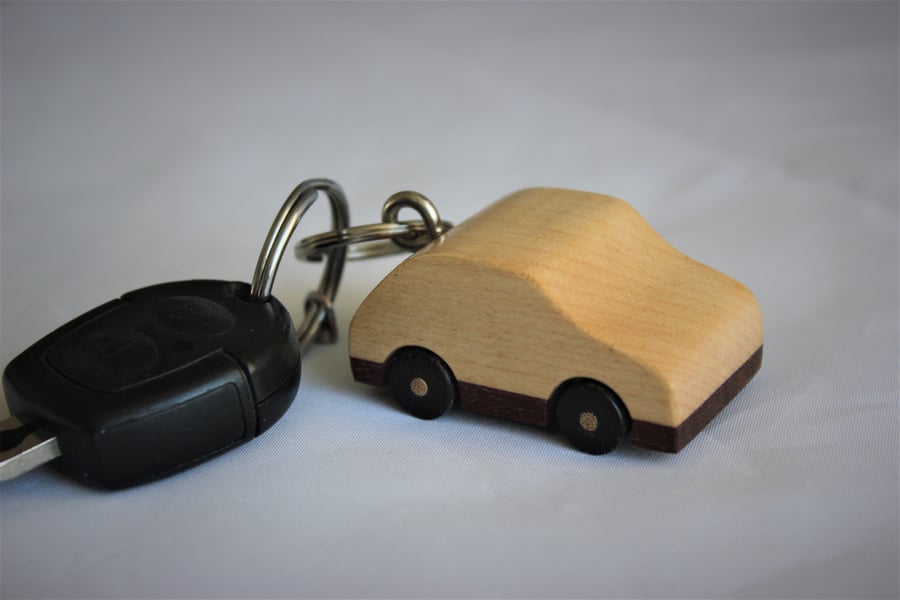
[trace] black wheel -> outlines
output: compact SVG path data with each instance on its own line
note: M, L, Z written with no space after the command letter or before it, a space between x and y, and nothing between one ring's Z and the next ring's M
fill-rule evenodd
M606 386L591 380L577 380L566 385L559 393L556 404L556 419L561 431L574 447L586 453L598 455L610 452L622 443L630 428L630 416L618 396Z
M396 352L390 360L387 375L388 387L393 395L407 412L421 419L434 419L442 415L451 407L458 397L458 390L455 378L446 363L433 353L422 348L405 348Z

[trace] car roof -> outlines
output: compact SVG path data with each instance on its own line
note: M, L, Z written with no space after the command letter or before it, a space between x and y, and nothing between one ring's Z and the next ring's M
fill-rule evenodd
M615 254L623 241L620 234L623 228L640 230L640 234L658 237L637 212L625 202L615 197L594 193L552 188L531 188L510 194L475 215L451 231L435 253L455 257L489 263L499 268L527 273L539 280L561 260L583 261Z

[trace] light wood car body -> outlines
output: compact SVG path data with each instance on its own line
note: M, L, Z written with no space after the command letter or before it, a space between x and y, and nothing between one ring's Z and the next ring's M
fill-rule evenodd
M567 190L542 188L522 190L501 199L396 267L367 297L351 322L349 344L354 378L373 385L386 385L392 354L404 347L424 348L436 354L452 372L461 408L546 427L554 423L556 394L566 382L579 379L598 381L612 390L626 407L634 445L672 452L682 449L737 393L760 367L763 338L762 316L754 295L741 283L682 254L659 236L629 204L611 196Z

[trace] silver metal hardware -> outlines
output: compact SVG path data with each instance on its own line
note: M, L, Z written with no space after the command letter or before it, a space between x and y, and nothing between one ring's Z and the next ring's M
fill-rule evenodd
M401 237L413 237L427 232L427 226L421 221L412 222L406 221L397 223L379 223L356 226L340 230L331 231L303 238L295 247L295 255L298 259L313 262L319 262L335 247L350 247L347 260L357 260L399 253L403 250L391 241ZM363 243L364 246L352 247Z
M404 250L414 252L441 236L453 227L452 223L441 220L438 211L430 200L418 192L404 191L392 195L385 203L382 210L382 222L339 229L304 238L295 246L295 255L298 259L317 262L337 248L355 246L347 257L349 261L394 254ZM411 208L420 214L422 221L398 221L399 212L404 208Z
M453 225L443 224L437 210L431 201L422 194L411 191L401 191L388 198L382 208L382 223L399 223L399 212L404 208L411 208L420 214L427 229L427 234L416 234L411 237L400 236L392 238L393 243L406 250L415 251L423 247L439 237Z
M324 192L330 201L333 229L337 231L346 230L349 226L349 210L344 193L336 182L326 179L310 179L299 184L290 194L273 222L260 253L251 285L251 301L264 302L270 298L275 277L285 249L300 220L318 197L318 192ZM327 256L326 265L318 288L306 297L304 321L298 326L297 334L302 350L314 341L318 343L332 343L337 337L333 305L348 250L343 245L336 245L319 254Z
M24 418L16 416L12 416L0 422L0 481L4 481L18 476L62 455L56 437Z

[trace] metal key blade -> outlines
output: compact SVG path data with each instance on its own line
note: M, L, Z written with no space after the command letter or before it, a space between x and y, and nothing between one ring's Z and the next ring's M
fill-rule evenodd
M57 438L28 420L13 416L0 422L0 481L11 479L48 462L61 455Z

